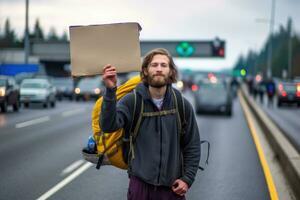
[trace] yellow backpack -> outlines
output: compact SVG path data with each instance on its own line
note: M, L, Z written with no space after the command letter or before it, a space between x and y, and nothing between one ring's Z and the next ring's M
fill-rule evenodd
M122 146L124 141L125 130L122 128L112 133L105 133L101 130L99 118L101 110L102 103L103 101L103 97L100 97L96 102L93 109L92 116L92 121L93 137L96 143L97 149L97 153L92 154L85 151L82 151L84 158L88 161L98 165L95 168L99 169L101 165L112 165L118 168L123 169L128 169L127 161L124 160L123 155L123 150ZM117 88L116 95L117 101L130 92L134 90L137 85L142 81L139 75L132 78Z
M136 97L138 96L135 91L136 86L141 82L140 76L135 76L122 85L117 88L116 95L117 101L130 92L134 90L134 102L133 121L130 130L130 135L125 137L125 132L124 127L112 133L104 133L101 129L99 118L103 99L101 96L96 102L93 109L92 115L92 119L93 139L96 144L96 152L92 153L83 149L82 152L84 159L95 164L97 164L96 167L98 169L103 165L112 165L118 168L123 169L128 169L128 164L129 160L128 157L130 153L132 159L134 159L134 142L137 135L140 124L143 116L152 116L174 114L174 112L177 116L178 127L181 139L185 133L186 126L187 124L185 116L185 107L183 98L180 92L174 89L172 89L173 96L175 100L175 109L167 111L150 112L144 113L144 104L142 99ZM208 164L209 151L209 142L205 141L201 141L201 143L208 143L208 152L207 159L206 163ZM198 167L203 170L200 166Z

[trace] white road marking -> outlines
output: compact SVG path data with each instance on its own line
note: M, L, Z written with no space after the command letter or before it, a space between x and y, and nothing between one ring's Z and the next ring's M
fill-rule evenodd
M21 128L26 127L28 126L37 124L45 122L50 120L50 117L48 116L44 116L46 117L43 117L31 120L16 124L16 128Z
M60 182L48 191L37 199L38 200L46 200L69 183L93 165L93 164L88 162L84 164L84 165L79 168L74 172Z
M85 109L81 108L80 109L72 110L63 112L62 115L64 117L66 117L80 113L85 111Z
M60 175L63 176L64 176L69 173L73 171L77 168L83 163L84 163L84 160L78 160L76 161L67 167L62 171Z

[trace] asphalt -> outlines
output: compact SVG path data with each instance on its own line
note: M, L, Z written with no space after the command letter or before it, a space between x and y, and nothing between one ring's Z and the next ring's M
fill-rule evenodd
M86 144L88 136L91 132L90 115L93 103L74 103L64 102L58 104L55 109L30 108L22 111L18 114L14 113L0 114L0 119L6 119L0 127L0 157L1 161L0 170L1 175L0 184L0 199L36 199L48 191L54 186L69 176L72 172L62 175L62 171L75 162L82 159L80 152L82 147ZM205 171L199 171L192 187L187 195L187 199L193 200L204 199L208 200L227 199L233 200L248 199L270 199L268 190L258 155L239 102L235 99L233 116L230 118L226 116L211 115L197 116L201 139L209 140L211 144L211 152L209 165L205 167ZM56 192L48 199L102 199L107 200L126 199L128 183L127 172L104 165L99 171L92 166L64 187ZM16 128L16 124L49 114L50 119L45 122L22 128ZM64 118L62 113L66 111L73 111L81 108L81 112ZM205 146L203 146L203 152L201 164L203 167L206 156ZM192 101L191 95L187 94L188 99Z

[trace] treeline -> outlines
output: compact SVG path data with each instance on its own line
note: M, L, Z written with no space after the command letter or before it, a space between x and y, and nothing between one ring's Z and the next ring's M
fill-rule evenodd
M291 66L292 76L300 76L300 36L296 34L293 30L292 24L292 20L290 18L287 23L286 27L281 25L279 32L273 33L272 46L272 73L273 77L278 77L283 78L283 74L288 72L289 60L289 45L290 35L292 35L291 40ZM240 56L234 68L235 69L246 69L247 73L253 75L258 73L262 73L265 77L267 73L268 51L269 45L271 41L271 37L269 36L268 40L262 49L258 52L250 50L246 56Z
M24 47L25 30L23 36L19 37L17 35L15 31L12 27L9 19L5 19L5 23L3 28L0 27L0 48L20 48ZM32 32L29 29L29 37L30 41L68 41L67 33L65 31L61 36L57 35L56 31L54 27L51 27L47 35L45 33L40 24L39 19L36 19L34 27Z

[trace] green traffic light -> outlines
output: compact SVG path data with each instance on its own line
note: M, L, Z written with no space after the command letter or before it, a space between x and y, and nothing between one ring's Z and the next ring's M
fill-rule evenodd
M192 55L195 51L195 49L190 43L186 42L183 42L179 43L176 47L176 52L177 52L179 56L184 57L188 57Z
M246 70L245 69L241 69L240 72L241 76L246 76Z

